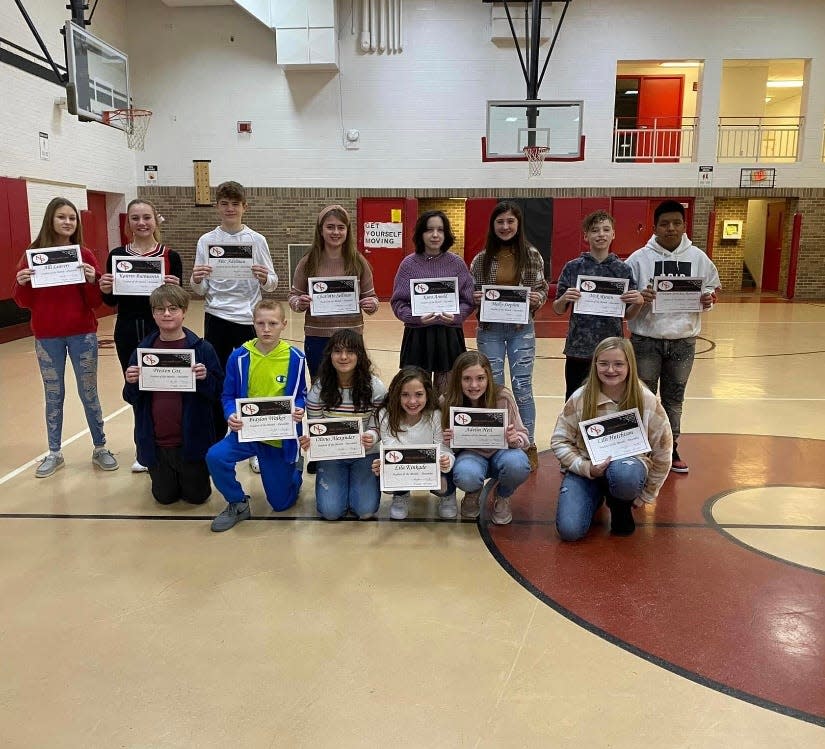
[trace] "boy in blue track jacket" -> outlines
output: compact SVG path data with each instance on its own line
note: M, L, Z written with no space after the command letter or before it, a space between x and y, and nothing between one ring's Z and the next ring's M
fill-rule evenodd
M302 475L296 464L299 455L297 439L240 442L238 436L242 423L236 411L236 398L294 397L293 419L298 423L298 435L301 431L300 423L304 413L306 390L304 353L280 339L287 323L281 302L263 299L253 310L253 322L257 337L234 350L228 359L222 400L223 410L230 430L226 437L209 449L206 459L215 486L226 498L228 505L213 521L211 529L217 532L228 530L238 522L250 518L249 498L236 477L236 464L253 456L258 458L264 490L269 503L275 511L285 510L295 504L302 481Z
M223 384L223 371L213 346L182 325L189 302L188 294L176 284L164 284L152 292L149 301L158 330L151 333L139 343L139 348L172 349L192 349L195 353L194 371L196 392L166 391L143 391L139 389L140 366L137 360L137 349L133 352L124 375L126 383L123 390L123 398L135 409L135 437L138 461L148 468L152 483L152 494L158 503L168 505L181 499L192 504L203 504L211 494L211 486L205 456L214 439L213 406L218 400Z

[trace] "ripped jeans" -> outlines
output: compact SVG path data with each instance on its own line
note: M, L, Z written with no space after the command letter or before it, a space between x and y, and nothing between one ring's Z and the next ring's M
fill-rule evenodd
M504 357L508 358L512 390L522 420L528 432L530 443L534 442L536 411L532 385L532 379L536 347L534 325L532 321L528 324L522 325L503 323L480 323L476 335L478 349L489 359L495 383L504 385Z
M107 444L103 428L103 418L97 390L98 342L95 332L65 337L35 339L35 349L44 385L46 426L50 451L60 451L62 442L63 408L65 396L65 369L67 353L71 361L77 383L78 393L84 408L86 419L95 448Z

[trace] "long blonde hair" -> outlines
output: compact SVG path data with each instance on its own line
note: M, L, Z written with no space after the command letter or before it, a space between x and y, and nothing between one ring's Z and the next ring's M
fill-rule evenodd
M592 360L588 377L584 385L584 391L582 401L582 421L596 417L599 397L601 390L601 382L598 377L597 366L597 360L600 354L606 351L614 349L621 350L625 355L628 366L624 392L618 406L619 411L637 408L643 416L643 385L638 376L636 360L632 345L628 339L621 337L610 337L603 340L596 346Z
M137 198L130 201L127 206L126 212L127 218L125 223L124 232L131 242L134 238L131 229L128 218L129 213L134 205L145 205L149 207L153 214L155 222L155 228L153 232L153 238L158 244L161 240L160 223L160 217L156 207L147 199Z
M450 373L446 391L443 397L443 404L441 412L443 429L449 428L449 407L468 407L472 405L469 400L464 394L462 386L462 375L467 368L478 365L483 368L487 376L487 388L480 401L479 407L487 409L496 408L501 387L495 383L490 363L487 357L479 351L465 351L456 358Z
M315 276L320 265L324 250L324 242L322 232L322 226L327 217L333 216L343 222L347 230L347 236L342 248L342 254L345 266L344 271L345 275L361 277L366 261L356 250L354 237L349 215L343 207L335 205L327 207L320 212L316 225L313 243L306 255L307 259L305 270L307 278Z

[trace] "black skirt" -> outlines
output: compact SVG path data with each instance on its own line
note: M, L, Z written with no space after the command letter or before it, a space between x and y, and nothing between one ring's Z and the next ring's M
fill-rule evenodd
M462 328L435 324L422 327L405 327L400 352L400 366L414 365L422 368L427 372L446 372L451 370L456 358L467 349Z

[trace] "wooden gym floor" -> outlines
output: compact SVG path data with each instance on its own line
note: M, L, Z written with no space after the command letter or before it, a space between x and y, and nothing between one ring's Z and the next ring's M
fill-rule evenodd
M285 514L269 513L257 476L238 466L253 501L253 518L224 534L210 534L209 521L224 505L216 494L205 507L155 505L146 475L133 475L132 415L120 398L121 379L113 347L101 348L100 390L110 445L122 466L110 475L92 469L90 441L70 374L64 430L66 467L47 480L35 480L33 471L46 446L41 387L31 338L0 345L2 448L0 452L0 664L0 744L6 747L809 747L825 743L825 348L825 304L727 296L707 317L686 401L680 449L691 473L670 476L656 506L637 514L638 530L630 539L610 538L601 518L584 542L562 545L552 525L560 476L548 442L563 394L562 328L552 314L541 324L535 375L541 467L515 495L513 525L437 521L432 499L420 495L407 522L390 522L385 499L378 522L323 522L315 515L312 477L307 477L297 507ZM386 304L367 324L367 344L386 383L396 371L401 328ZM188 313L188 325L199 332L203 312L197 303ZM301 317L292 318L286 336L301 341ZM110 338L114 317L101 319L100 339Z

